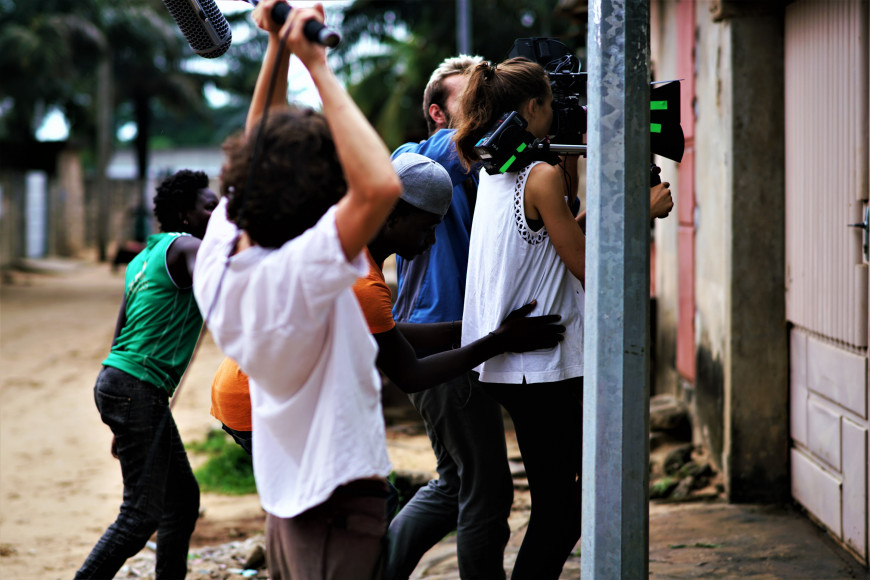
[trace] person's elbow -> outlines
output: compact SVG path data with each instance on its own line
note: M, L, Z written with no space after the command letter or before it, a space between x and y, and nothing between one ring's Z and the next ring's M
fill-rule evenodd
M365 221L370 224L376 222L380 223L384 221L391 211L402 192L401 183L396 175L367 184L360 189L354 188L350 197L351 204L357 208L358 216L365 217ZM373 236L380 229L380 224L377 229L369 233Z
M382 357L377 365L389 381L406 394L414 393L423 390L429 386L419 370L418 365L413 363L409 364L396 364L396 360L385 361Z
M572 275L580 281L581 285L585 288L586 287L585 280L585 259L581 263L574 263L568 266L568 269Z
M402 187L400 179L392 170L389 173L370 183L363 187L360 193L363 198L370 203L377 205L383 204L392 207L395 203L402 193Z
M419 377L415 378L404 376L394 378L387 376L393 384L406 394L411 394L425 390L431 386L428 381L422 381Z

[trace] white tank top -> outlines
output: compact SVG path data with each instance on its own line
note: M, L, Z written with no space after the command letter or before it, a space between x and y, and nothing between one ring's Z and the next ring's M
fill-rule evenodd
M583 347L585 294L581 283L567 268L557 254L544 227L533 232L525 219L524 196L526 181L534 163L519 172L491 175L481 172L471 236L462 330L462 344L468 344L494 331L511 311L536 299L538 304L530 316L559 313L566 330L564 340L552 349L522 353L508 353L494 357L475 368L483 382L508 383L531 383L554 382L583 375Z

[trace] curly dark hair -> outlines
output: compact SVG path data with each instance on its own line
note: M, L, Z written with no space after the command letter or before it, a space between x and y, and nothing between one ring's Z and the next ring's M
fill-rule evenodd
M293 109L269 115L264 132L261 152L249 185L248 180L253 147L259 127L250 132L250 137L238 134L227 139L223 146L226 158L222 171L221 192L229 198L227 209L228 218L246 231L254 243L267 248L275 248L296 237L315 224L327 210L345 195L347 187L331 133L323 115L309 109Z
M186 228L181 213L194 209L199 191L209 187L209 178L205 172L183 169L167 177L158 185L154 199L154 215L160 223L162 232L185 232Z

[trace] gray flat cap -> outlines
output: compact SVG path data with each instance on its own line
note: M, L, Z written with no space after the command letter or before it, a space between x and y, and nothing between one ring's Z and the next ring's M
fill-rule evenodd
M403 153L392 160L393 166L402 183L403 191L401 199L421 210L442 216L446 214L452 199L452 182L446 169L438 163L424 156L414 153Z

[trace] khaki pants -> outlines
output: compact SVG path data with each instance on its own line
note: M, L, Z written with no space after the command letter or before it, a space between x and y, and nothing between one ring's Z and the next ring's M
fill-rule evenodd
M384 538L387 526L386 510L387 484L382 480L357 480L336 489L327 501L293 518L281 518L268 513L266 532L266 545L270 577L275 580L365 580L381 578Z

